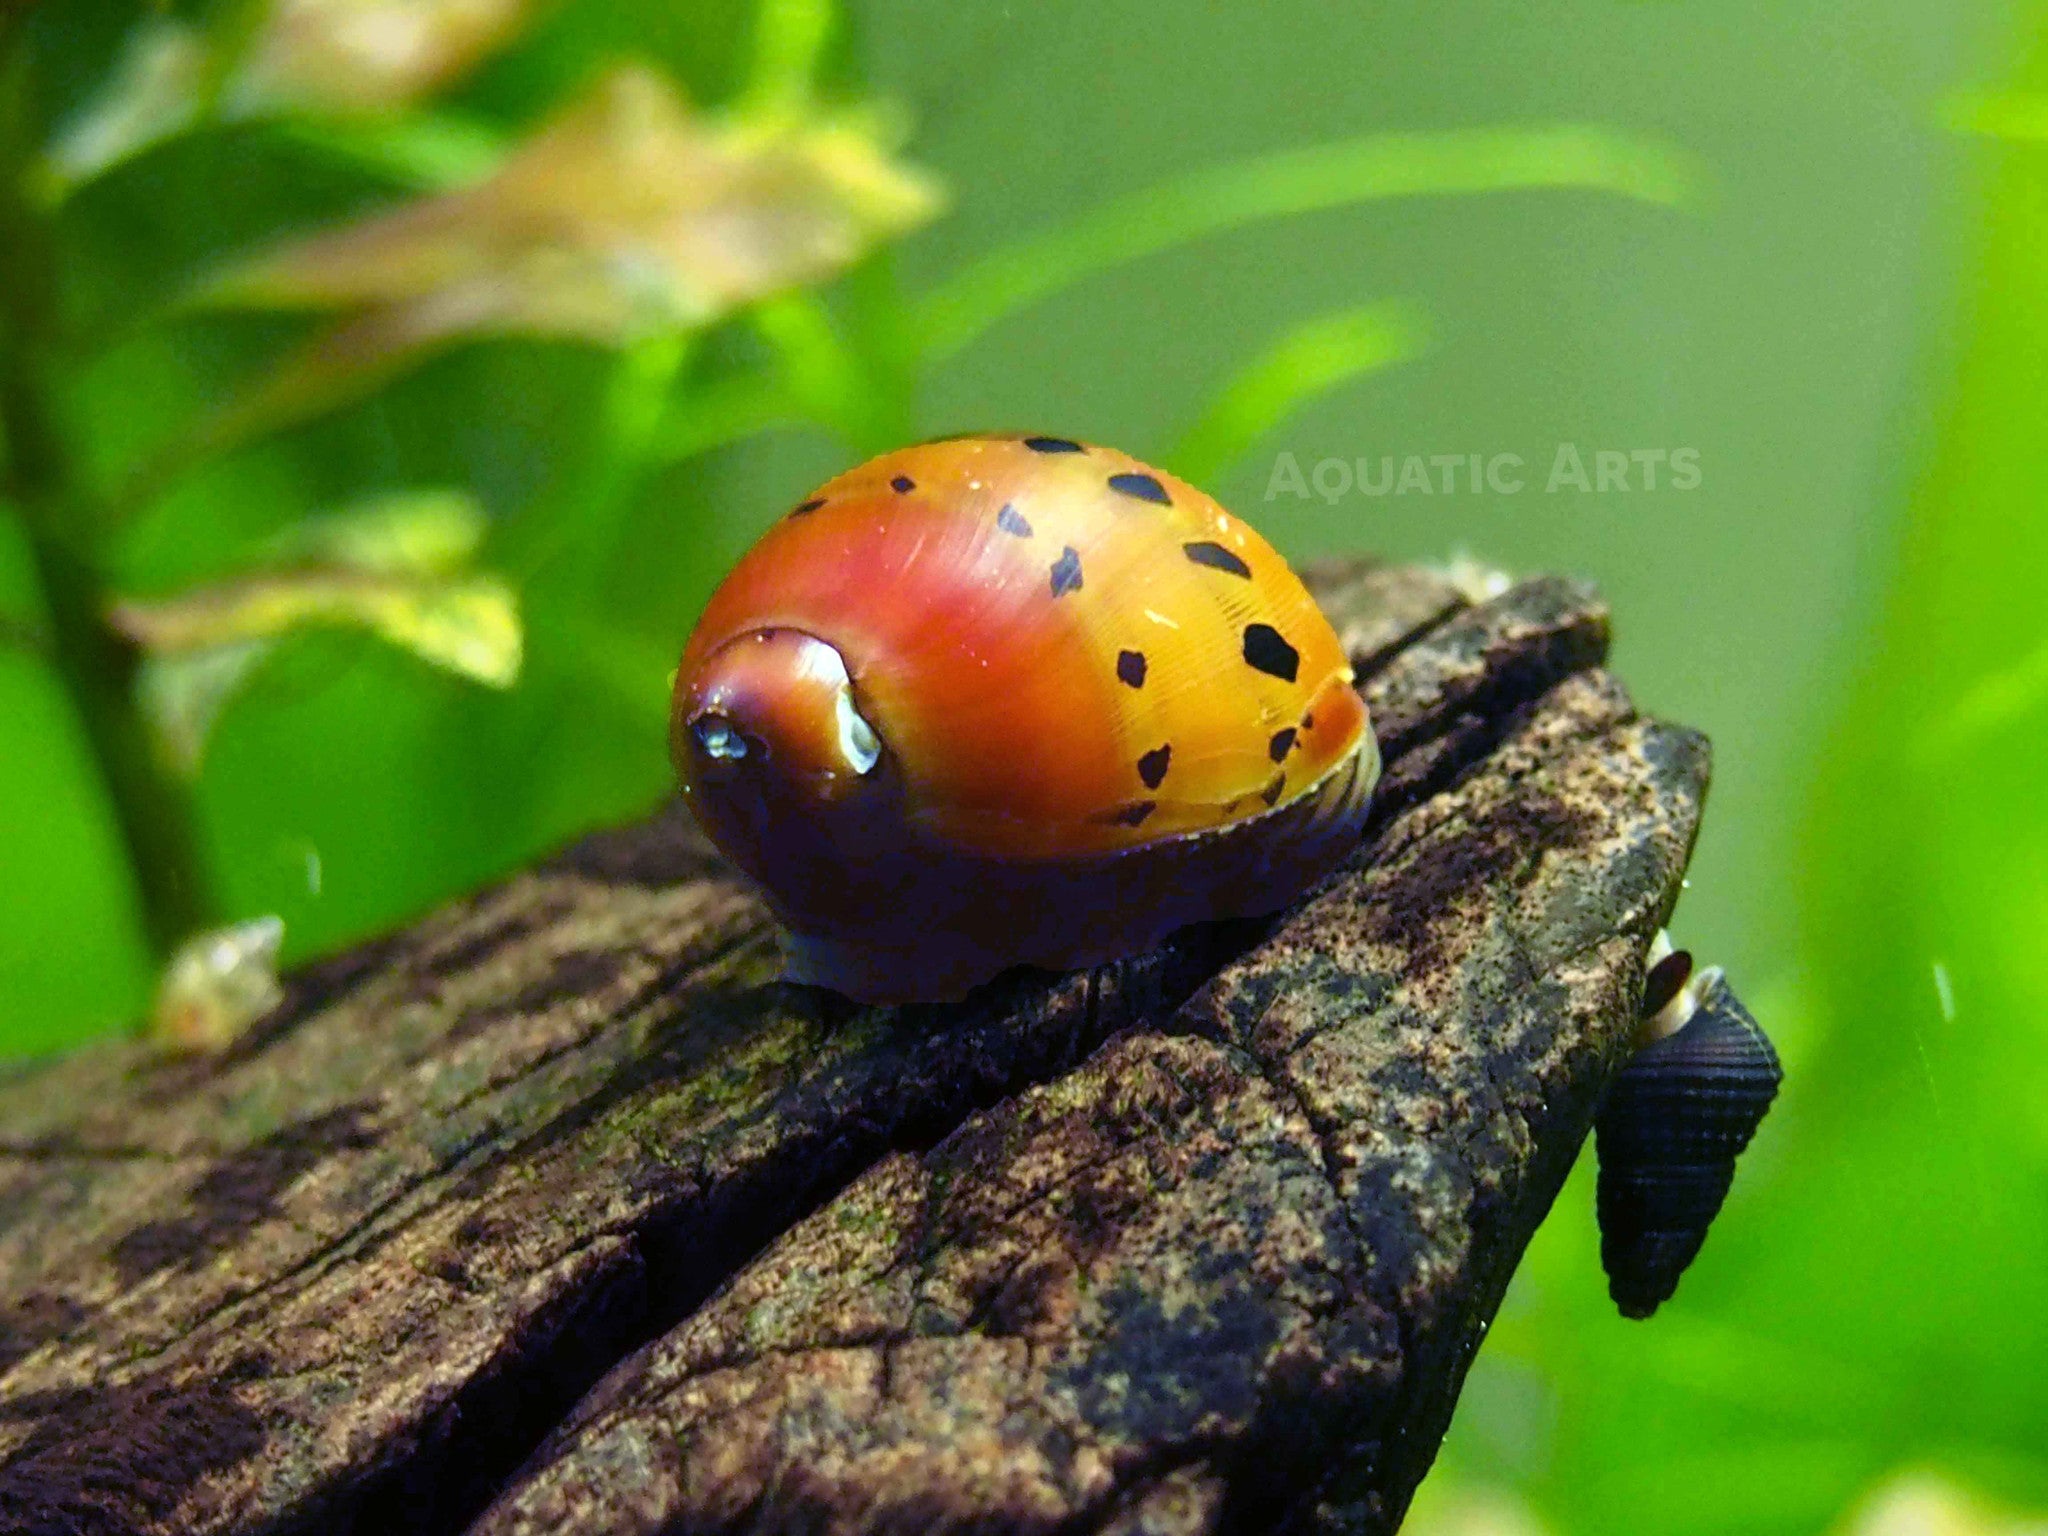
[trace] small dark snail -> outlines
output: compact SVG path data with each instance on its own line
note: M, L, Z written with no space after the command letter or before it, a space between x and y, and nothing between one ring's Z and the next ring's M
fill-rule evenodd
M1355 847L1380 762L1341 643L1303 585L1265 540L1192 486L1115 451L1052 437L975 435L887 453L830 481L769 530L714 593L683 654L672 699L671 748L687 802L709 836L760 888L787 930L788 975L876 1003L951 998L1014 964L1071 969L1146 950L1190 922L1271 912L1291 902Z
M1736 1158L1749 1143L1776 1095L1783 1074L1771 1042L1729 988L1718 966L1693 973L1689 954L1669 948L1661 933L1656 958L1645 978L1640 1047L1614 1077L1596 1120L1598 1162L1597 1206L1602 1258L1611 1296L1624 1316L1645 1319L1673 1295L1681 1276L1699 1252L1732 1183Z

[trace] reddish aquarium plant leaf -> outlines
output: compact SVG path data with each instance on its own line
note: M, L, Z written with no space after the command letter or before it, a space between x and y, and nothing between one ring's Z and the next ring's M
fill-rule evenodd
M138 643L158 652L188 652L270 639L311 624L359 625L425 659L480 681L507 687L517 675L519 649L516 607L510 590L496 578L485 576L448 581L390 578L345 571L318 571L252 578L203 589L160 603L122 602L113 611L115 626Z
M232 416L237 437L316 411L386 376L428 349L465 337L518 333L581 339L617 347L659 330L702 326L767 295L834 275L878 243L931 217L940 200L931 180L893 161L870 131L851 122L760 123L695 116L665 79L645 68L618 69L537 133L484 181L288 245L225 274L202 297L219 306L344 310L342 323L284 362Z
M234 104L247 110L393 111L448 86L517 34L536 8L531 0L277 0L257 36L233 85Z
M283 637L314 626L363 629L429 663L489 687L511 687L521 668L523 637L516 595L501 578L471 568L486 527L483 513L470 498L457 492L419 490L378 497L340 513L305 520L271 543L261 570L160 600L116 602L109 617L117 629L146 652L140 679L143 706L173 764L188 773L197 769L213 726L226 705Z
M57 202L79 186L170 139L210 123L270 119L331 119L396 123L398 113L454 82L521 30L536 8L532 0L281 0L258 11L252 31L238 48L234 29L210 29L172 17L147 19L131 30L114 70L51 140L39 171L43 196Z

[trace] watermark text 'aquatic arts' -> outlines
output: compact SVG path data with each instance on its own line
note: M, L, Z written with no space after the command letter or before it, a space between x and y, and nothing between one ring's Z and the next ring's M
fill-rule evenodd
M1264 501L1320 499L1331 504L1353 495L1376 497L1419 495L1517 495L1540 488L1542 494L1614 494L1697 491L1702 483L1701 455L1697 448L1586 448L1563 441L1550 456L1547 471L1520 453L1448 453L1319 458L1306 468L1295 454L1283 451L1273 462Z

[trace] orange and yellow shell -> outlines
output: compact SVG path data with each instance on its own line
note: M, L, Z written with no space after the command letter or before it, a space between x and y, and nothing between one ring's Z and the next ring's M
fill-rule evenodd
M1012 963L1079 966L1151 946L1184 922L1271 910L1291 900L1354 843L1378 764L1369 722L1338 639L1297 577L1257 533L1190 485L1115 451L1050 437L969 436L887 453L832 480L777 522L712 596L684 652L673 697L672 748L687 800L710 837L758 882L791 931L791 974L874 1000L951 996Z

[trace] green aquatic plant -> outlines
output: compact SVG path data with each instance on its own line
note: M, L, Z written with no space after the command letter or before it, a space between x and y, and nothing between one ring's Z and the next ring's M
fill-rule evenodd
M655 741L675 636L617 605L609 583L649 526L648 491L763 433L814 433L838 456L870 453L928 432L919 403L931 378L1011 315L1117 267L1239 228L1393 198L1574 187L1667 206L1682 201L1696 174L1667 148L1585 125L1389 134L1289 149L1196 169L990 251L921 289L903 283L889 249L944 209L938 179L901 158L902 117L859 86L841 15L827 0L763 0L730 39L709 19L691 39L732 59L711 107L691 107L673 67L629 59L547 73L576 9L528 4L412 8L405 47L363 47L393 20L388 0L239 0L136 14L118 45L78 45L57 7L9 7L0 23L0 420L6 448L0 498L19 538L21 600L0 609L0 642L47 675L84 732L79 795L103 805L154 961L198 929L276 905L277 861L305 865L304 892L328 903L287 912L293 954L445 892L657 788L657 750L576 804L578 776L536 776L512 815L503 789L472 797L479 752L509 764L604 756L621 730ZM354 774L411 776L442 804L431 838L461 835L466 854L435 853L393 821L377 875L327 881L346 844L264 828L228 783L347 770L309 741L280 749L300 700L363 689L357 747L404 719L417 755ZM1300 318L1226 385L1165 461L1203 480L1220 474L1308 398L1413 354L1427 325L1412 309L1367 294L1328 314ZM508 485L390 484L375 445L421 411L446 424L504 411L561 409L528 435L541 457ZM145 284L106 275L147 266L105 224L167 228L186 261ZM666 536L678 591L703 591L725 557L715 539ZM363 637L493 694L471 700L373 661ZM267 766L215 770L214 748L231 718L239 752L272 742ZM594 707L612 719L572 745L559 733ZM186 204L172 190L196 166L210 199ZM58 1021L21 1036L50 1043L78 1028ZM100 990L131 1010L133 981Z
M1911 425L1892 495L1900 531L1879 613L1839 648L1847 697L1811 787L1796 968L1749 998L1785 1054L1786 1095L1756 1144L1682 1305L1635 1329L1595 1305L1592 1170L1581 1166L1530 1250L1472 1379L1416 1530L1456 1530L1460 1498L1491 1490L1509 1510L1498 1529L1543 1532L1881 1536L1912 1530L1982 1536L2040 1529L2048 1482L2040 1427L2048 1407L2048 1343L2039 1306L2048 1254L2048 984L2038 957L2048 909L2048 800L2039 789L2048 736L2048 613L2038 590L2048 563L2048 461L2038 426L2048 405L2048 144L2042 143L2045 17L2035 8L2033 55L2012 88L1972 96L1942 112L1987 176L1951 321L1933 328L1895 418Z

